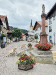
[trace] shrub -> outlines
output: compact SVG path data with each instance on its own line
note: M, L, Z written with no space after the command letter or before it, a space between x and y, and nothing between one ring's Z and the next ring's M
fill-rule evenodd
M38 37L38 35L35 35L34 38L37 39Z
M35 48L36 47L41 50L50 50L53 46L50 44L35 44Z
M12 36L10 36L9 39L12 40Z
M3 37L6 37L6 35L7 34L3 33L1 35L1 39L2 41Z

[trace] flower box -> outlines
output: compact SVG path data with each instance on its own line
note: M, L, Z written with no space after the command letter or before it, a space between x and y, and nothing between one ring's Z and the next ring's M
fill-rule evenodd
M26 56L28 55L25 54L21 55L21 56L16 62L17 65L18 63L18 69L28 71L26 70L32 69L34 64L36 64L36 60L31 57L32 56Z
M49 50L53 47L51 44L35 44L35 47L39 49L38 50L48 51Z
M28 45L28 48L31 48L32 46L32 44L30 42Z

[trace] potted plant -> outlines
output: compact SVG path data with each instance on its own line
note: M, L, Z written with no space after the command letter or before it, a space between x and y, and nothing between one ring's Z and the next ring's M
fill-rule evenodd
M28 48L31 48L32 46L32 44L30 42L28 45Z
M34 37L36 40L37 43L38 36L39 35L35 35Z
M42 50L46 51L51 49L53 46L50 44L35 44L35 47L39 49L37 50Z
M21 55L21 56L16 62L17 65L18 63L18 69L27 71L28 70L33 68L33 64L36 64L36 60L32 58L32 57L25 54Z

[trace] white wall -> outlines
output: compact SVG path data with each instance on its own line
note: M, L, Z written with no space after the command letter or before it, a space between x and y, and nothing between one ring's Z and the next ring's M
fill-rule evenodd
M56 33L56 17L55 15L55 20L52 20L52 40L54 44L54 31ZM55 34L55 38L56 38L56 34ZM55 39L55 44L56 42L56 41Z
M55 15L55 19L54 21L52 16L51 22L52 20L52 24L49 25L49 19L47 20L48 24L48 42L51 42L49 40L49 36L52 36L51 41L52 39L53 44L54 42L54 31L56 33L56 17ZM53 27L52 28L52 32L49 32L49 26ZM55 34L55 38L56 38L56 34ZM55 39L55 44L56 42L56 41Z
M1 23L3 23L3 28L4 26L7 30L7 28L5 20Z
M40 34L42 31L42 26L40 30L40 26L37 30L33 30L36 32L34 33L38 35L38 37L37 41L40 41ZM48 35L48 27L45 27L45 31Z

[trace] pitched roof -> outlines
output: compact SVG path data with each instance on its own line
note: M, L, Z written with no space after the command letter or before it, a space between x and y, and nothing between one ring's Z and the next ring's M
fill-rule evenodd
M49 11L46 16L46 20L48 17L49 16L54 12L55 9L56 11L56 2Z
M3 24L1 20L0 18L0 25L4 25Z
M42 21L37 21L41 26L42 26ZM45 26L48 26L48 24L46 20L45 21Z
M0 15L0 18L3 23L4 19L6 20L7 29L9 30L9 26L7 16Z
M0 15L0 18L3 23L4 20L7 16Z

